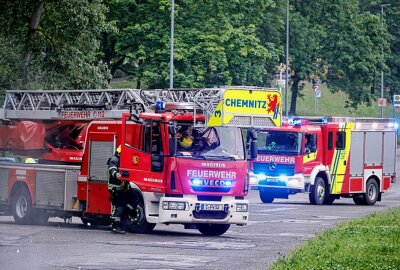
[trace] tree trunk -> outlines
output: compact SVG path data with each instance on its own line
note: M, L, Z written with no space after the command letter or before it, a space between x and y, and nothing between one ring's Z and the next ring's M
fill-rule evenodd
M293 79L291 89L292 91L290 108L289 113L291 115L295 115L296 113L296 106L297 98L299 90L299 86L300 78L297 76L295 75L291 78Z
M28 81L29 68L30 56L30 43L39 25L41 18L42 15L44 11L44 2L40 1L37 7L33 13L31 19L31 21L26 36L24 55L24 70L23 87L25 88Z

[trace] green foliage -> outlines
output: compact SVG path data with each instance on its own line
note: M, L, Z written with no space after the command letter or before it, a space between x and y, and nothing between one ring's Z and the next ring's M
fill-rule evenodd
M21 46L19 46L18 42L10 38L6 38L0 34L0 89L14 89L18 87L18 83L20 78L19 76L22 72L23 69L21 56L22 54L22 50Z
M346 105L354 107L363 102L370 102L374 95L374 87L375 81L378 77L378 72L383 66L383 57L381 51L388 49L390 37L378 14L374 14L362 11L359 7L359 0L350 0L329 1L321 1L297 2L293 3L294 15L291 37L291 63L293 80L292 93L297 96L298 82L302 80L311 80L310 75L316 75L328 84L330 90L334 92L343 91L348 94L349 99ZM296 106L291 105L291 113L295 113ZM291 103L296 103L296 97L293 97ZM304 45L306 39L308 44Z
M169 86L170 77L170 46L171 0L109 0L2 0L0 4L0 57L0 89L11 88L92 88L107 87L112 77L128 75L137 87L164 88ZM386 96L395 94L400 85L400 7L397 0L341 0L335 1L322 0L318 1L290 1L290 41L291 113L296 113L297 98L303 96L303 82L319 77L333 93L344 92L348 95L347 106L355 108L360 104L369 103L380 95L380 70L385 72ZM208 87L222 85L245 85L268 86L272 84L272 76L284 61L285 37L286 1L274 0L245 0L217 1L175 0L174 87ZM392 5L385 8L385 16L380 16L380 5L383 3Z
M174 87L206 87L218 85L237 84L265 85L268 81L272 66L269 60L276 56L276 45L269 43L268 47L263 45L258 35L266 10L274 2L263 0L255 0L222 2L210 0L201 2L193 0L189 1L175 1L174 54ZM169 87L170 37L170 21L171 1L150 1L142 2L123 0L109 2L110 8L117 5L124 13L110 13L113 20L120 21L118 35L109 35L103 42L113 53L107 53L110 65L118 68L133 76L140 84L144 83L149 87ZM114 42L115 46L109 46Z
M383 213L375 213L364 218L341 225L336 228L326 231L299 248L288 256L280 259L272 266L271 270L288 269L390 269L397 269L400 264L400 238L398 237L400 233L400 210L396 209Z
M106 23L105 13L106 9L101 0L83 0L41 1L37 0L25 1L19 0L13 1L5 0L0 5L5 15L0 21L0 31L8 43L12 43L18 49L19 61L9 61L9 65L17 65L23 61L24 70L16 70L17 77L24 80L22 87L29 88L32 83L40 84L44 88L80 89L106 87L109 74L106 66L98 61L99 39L101 32L111 28L110 24ZM32 26L32 18L34 14L41 14L37 18L38 24L36 28ZM9 87L13 88L16 84L15 79L11 76ZM38 12L42 4L42 12Z

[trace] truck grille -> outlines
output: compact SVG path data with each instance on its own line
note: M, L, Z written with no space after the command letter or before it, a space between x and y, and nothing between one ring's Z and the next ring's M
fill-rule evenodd
M229 187L210 187L198 186L193 186L192 189L197 192L221 192L226 193L230 191L232 189Z
M270 176L281 176L279 175L294 176L295 164L273 164L275 165L271 167L272 163L253 163L254 173L257 174L264 174Z

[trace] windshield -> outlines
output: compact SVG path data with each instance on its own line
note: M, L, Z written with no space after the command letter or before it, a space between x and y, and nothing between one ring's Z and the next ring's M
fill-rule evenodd
M302 143L301 142L302 138L301 133L295 132L273 131L261 131L258 135L257 145L259 154L273 154L296 155L300 155L301 151L301 147Z
M244 152L244 146L242 134L240 128L228 127L199 127L193 128L193 124L178 123L176 136L177 142L177 156L199 159L216 160L244 160L245 157Z

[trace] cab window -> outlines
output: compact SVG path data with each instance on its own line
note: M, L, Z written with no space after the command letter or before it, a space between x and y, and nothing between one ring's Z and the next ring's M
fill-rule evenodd
M304 153L306 154L311 153L315 153L317 149L317 138L316 134L306 134L305 137L305 146Z

